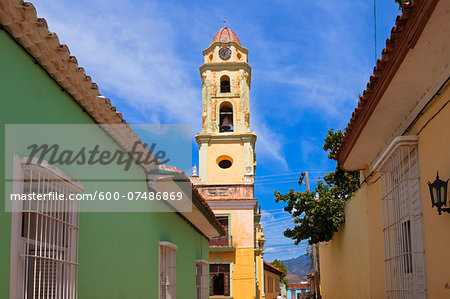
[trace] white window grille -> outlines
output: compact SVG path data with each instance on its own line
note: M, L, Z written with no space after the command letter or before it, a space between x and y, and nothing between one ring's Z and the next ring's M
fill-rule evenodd
M207 299L209 295L208 290L208 276L209 278L208 271L208 262L203 260L200 260L196 262L196 299Z
M159 285L160 283L159 292L159 299L176 299L176 254L177 246L168 242L159 242Z
M424 252L423 216L420 187L420 180L417 146L417 136L397 137L376 164L376 168L380 173L383 216L383 227L385 254L386 288L388 298L402 299L407 298L426 298L426 278Z
M77 298L78 249L79 217L79 203L75 200L67 200L70 194L83 193L83 185L71 178L55 167L44 162L39 165L35 159L29 163L23 158L15 157L15 184L21 186L12 188L27 196L31 194L63 194L65 200L48 199L44 200L22 200L14 203L16 210L12 217L11 250L11 291L10 298L64 298L73 299Z

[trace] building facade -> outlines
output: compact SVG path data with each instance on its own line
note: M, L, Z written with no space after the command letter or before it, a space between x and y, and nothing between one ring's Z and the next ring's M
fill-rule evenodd
M265 298L268 299L276 299L282 293L281 288L281 284L285 285L280 281L282 273L278 268L277 268L269 263L268 264L265 260L264 263L264 288Z
M250 130L250 107L249 94L251 78L251 69L248 63L248 50L243 48L237 36L231 29L224 27L214 37L209 47L203 51L204 63L200 68L202 83L202 132L197 134L195 138L199 146L199 175L191 177L198 190L202 193L227 232L227 236L211 240L210 245L210 296L240 299L263 298L263 267L262 250L264 242L257 206L258 201L254 197L254 179L256 163L254 149L257 135Z
M450 215L444 212L439 213L437 207L433 206L428 183L435 181L437 172L444 181L450 179L450 105L449 76L450 72L450 0L431 1L418 0L404 4L389 38L360 101L350 121L337 154L338 161L345 170L354 171L359 170L361 174L361 188L345 205L345 223L333 237L331 241L320 245L320 266L323 298L450 298L449 276L450 263L448 257Z
M314 298L314 296L310 288L310 283L308 282L302 282L298 283L289 283L289 287L287 291L287 299L297 299L310 298Z
M177 298L208 298L208 278L209 240L223 234L222 227L200 194L192 188L192 212L166 213L131 212L80 212L74 204L56 211L43 204L26 204L16 212L5 211L11 193L24 194L28 192L42 193L57 190L66 194L94 194L97 190L111 191L111 183L106 180L89 180L82 176L93 169L82 166L40 164L23 158L27 156L26 146L33 142L53 144L56 140L49 134L39 134L28 140L16 138L16 144L8 144L8 152L4 147L6 124L18 124L91 125L90 136L70 136L90 148L97 145L113 152L117 150L127 151L138 138L127 125L122 115L111 105L111 101L100 94L97 86L78 64L65 45L61 45L56 34L49 32L45 19L37 18L33 4L12 0L0 1L0 92L1 144L0 149L0 194L0 298ZM115 178L112 182L122 192L148 192L152 190L148 182L148 169L134 162L127 171L117 165L97 169L99 178ZM102 129L98 124L118 124L124 131ZM172 177L178 177L179 181L188 180L182 173L175 171ZM13 180L5 181L6 172L14 174Z

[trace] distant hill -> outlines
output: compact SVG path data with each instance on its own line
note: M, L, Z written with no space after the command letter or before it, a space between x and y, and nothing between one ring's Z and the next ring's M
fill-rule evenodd
M292 274L294 273L288 271L286 276L286 280L287 279L289 283L302 283L300 282L305 281L305 279L303 279L295 274Z
M281 261L286 265L287 270L293 274L299 277L303 280L306 280L306 274L312 272L312 270L309 270L310 266L310 258L308 255L304 254L305 255L300 255L299 257L290 259L289 260L285 260ZM291 276L291 279L297 279L293 276Z

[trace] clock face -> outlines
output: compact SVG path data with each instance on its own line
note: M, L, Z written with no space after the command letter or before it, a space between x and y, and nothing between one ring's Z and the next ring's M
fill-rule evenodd
M224 47L219 50L219 55L221 59L226 60L230 58L231 56L231 52L230 48Z

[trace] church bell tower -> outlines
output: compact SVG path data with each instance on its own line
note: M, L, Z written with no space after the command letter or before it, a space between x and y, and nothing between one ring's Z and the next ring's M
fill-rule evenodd
M256 134L250 130L250 111L249 94L251 78L251 68L248 64L248 50L242 46L237 36L231 29L224 26L214 37L209 47L203 51L204 63L200 68L202 83L202 132L196 135L196 140L199 146L199 179L198 184L214 185L247 184L253 184L256 163L254 152Z
M248 64L248 50L243 47L235 33L225 26L214 36L209 47L203 51L204 63L200 68L202 83L202 131L195 136L199 149L199 176L195 170L191 180L211 208L224 229L225 235L211 239L209 243L210 285L210 298L215 296L239 299L264 299L264 282L263 249L265 240L260 223L261 216L258 212L258 200L254 197L255 151L256 134L250 130L250 109L249 94L251 78L251 68Z

